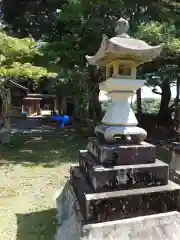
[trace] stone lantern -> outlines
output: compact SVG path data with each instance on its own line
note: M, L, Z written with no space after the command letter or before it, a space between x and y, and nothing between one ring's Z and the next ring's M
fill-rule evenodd
M117 36L110 39L104 36L100 47L97 53L93 56L86 56L87 61L91 64L106 67L106 81L100 83L100 89L106 91L112 97L112 102L102 120L102 124L95 128L96 136L88 140L87 149L79 151L79 165L71 168L70 175L70 179L66 184L61 194L57 199L57 205L60 228L55 240L138 240L147 239L160 240L162 239L173 240L179 239L180 233L180 214L175 211L180 210L179 198L180 196L180 186L172 181L169 181L169 165L157 159L156 158L156 146L149 143L144 142L146 135L146 131L137 126L138 122L130 106L129 99L137 89L143 86L144 82L143 80L136 79L136 67L159 56L163 47L163 44L153 47L142 41L128 37L127 31L129 27L128 21L121 19L117 21L117 25L115 29Z
M108 92L112 99L112 103L109 107L102 121L102 125L96 127L95 132L96 130L97 135L102 134L107 142L114 142L118 139L124 136L128 136L135 143L141 143L146 137L146 132L144 129L137 127L138 122L132 109L131 108L129 99L134 93L137 90L144 85L144 80L136 79L136 70L139 65L149 61L159 56L163 47L163 44L154 47L150 46L144 41L131 38L127 34L129 24L127 20L121 18L117 21L116 32L116 36L109 39L104 35L98 52L93 56L86 56L87 61L92 65L105 66L106 68L106 81L100 83L100 90Z

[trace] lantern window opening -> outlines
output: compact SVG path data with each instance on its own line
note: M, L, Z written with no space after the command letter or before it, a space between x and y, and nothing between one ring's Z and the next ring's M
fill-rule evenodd
M119 72L118 70L119 74L119 75L124 76L131 76L132 72L132 68L131 68L127 66L125 66L121 64L119 64Z

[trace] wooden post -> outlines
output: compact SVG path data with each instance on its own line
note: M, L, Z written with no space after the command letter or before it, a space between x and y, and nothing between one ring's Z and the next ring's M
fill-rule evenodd
M62 96L61 109L61 114L66 114L67 112L67 98L64 96Z

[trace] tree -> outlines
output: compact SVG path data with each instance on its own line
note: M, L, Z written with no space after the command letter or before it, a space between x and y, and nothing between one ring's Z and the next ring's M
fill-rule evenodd
M157 94L161 95L161 99L160 108L158 115L159 124L162 125L166 124L168 128L172 124L171 117L173 108L168 106L170 102L171 96L171 86L176 83L176 80L178 76L180 71L178 66L180 58L180 45L179 34L177 30L174 22L164 23L156 22L152 21L148 23L142 23L138 28L136 35L137 36L145 40L149 43L153 45L160 43L165 43L165 47L162 56L153 62L145 64L141 69L143 75L146 79L147 84L154 87L153 92ZM159 92L155 89L158 85L161 89L161 92ZM163 120L166 118L166 121Z
M24 88L20 83L22 78L29 79L33 80L37 82L45 76L49 77L56 76L56 74L48 71L48 70L42 67L34 66L31 63L39 53L37 48L37 44L32 38L20 39L10 37L4 33L0 33L0 95L2 99L2 116L4 123L4 135L3 142L9 142L10 124L9 125L11 102L11 91L10 86L13 84L20 88Z
M164 95L161 106L161 110L166 108L162 105L166 97L166 107L168 100L168 91L169 85L167 75L169 75L168 65L174 65L173 60L176 53L174 53L175 46L179 44L177 27L179 22L179 5L177 1L157 0L153 0L144 1L140 0L134 1L135 0L119 1L120 0L108 1L94 0L88 1L82 0L61 2L63 3L58 6L59 1L55 0L54 5L47 5L48 0L44 1L20 1L20 6L16 15L16 19L12 17L10 9L12 7L4 0L2 9L3 19L7 25L7 29L12 29L14 34L20 34L20 36L29 36L30 34L36 37L51 41L56 40L56 42L46 45L47 54L48 66L51 69L56 69L67 81L62 86L68 85L72 82L79 94L84 94L84 82L86 82L86 94L89 105L89 112L91 117L99 115L98 92L98 85L104 78L102 69L87 66L84 56L94 54L100 46L101 39L103 32L110 37L114 35L114 24L115 20L122 16L130 20L131 28L131 32L136 36L142 37L152 44L157 44L164 40L167 42L168 50L165 58L164 56L156 61L148 67L143 67L143 72L153 72L157 77L158 81L164 82L162 89ZM49 26L46 31L43 22L46 18L48 23L53 22ZM36 12L44 11L42 15L38 13L38 16L44 16L40 19L33 13ZM51 22L47 12L53 13L53 19ZM37 29L40 34L36 34L32 29ZM73 76L76 70L79 79ZM162 110L160 115L163 116L166 110ZM55 11L58 7L61 11ZM41 52L45 53L45 47ZM46 5L47 11L43 10ZM168 22L173 22L171 26ZM168 67L163 68L163 64ZM148 25L144 24L150 21ZM163 35L167 37L163 39ZM150 80L150 76L146 78ZM61 81L58 82L62 85ZM169 53L171 54L168 58ZM62 71L57 70L58 68Z
M134 35L144 39L151 44L158 44L165 41L168 48L166 52L166 56L173 58L175 53L174 51L178 46L179 43L176 26L177 22L177 13L175 14L171 12L173 7L177 10L178 6L172 4L164 0L154 1L137 1L135 2L131 0L125 1L111 1L113 2L95 0L91 1L82 1L70 2L62 6L62 11L57 22L57 26L60 23L64 25L65 33L62 37L60 53L61 57L60 62L63 66L70 69L74 66L79 66L82 68L86 68L85 56L87 52L90 55L96 52L100 45L102 34L105 33L110 37L114 35L114 23L117 18L122 15L123 16L130 20L131 30L134 34ZM98 87L96 76L91 75L91 71L88 85L92 83L94 89ZM172 18L172 25L167 23ZM151 21L146 25L144 24L148 21ZM161 60L160 67L163 64ZM156 22L150 20L152 19L156 21ZM147 34L151 32L154 34ZM87 45L88 42L92 44ZM154 72L156 70L150 69ZM166 22L161 24L162 21ZM103 77L99 79L103 80ZM145 36L146 33L147 39Z
M17 37L21 37L22 38L31 36L37 40L41 38L45 34L49 34L50 31L53 35L58 34L55 27L55 23L57 10L61 8L62 4L66 2L65 0L35 0L31 1L27 0L20 0L16 1L12 0L1 0L1 21L5 25L5 29L8 33Z

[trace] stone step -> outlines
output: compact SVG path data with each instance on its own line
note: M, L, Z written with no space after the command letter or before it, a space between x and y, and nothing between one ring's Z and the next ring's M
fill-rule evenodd
M96 138L90 138L87 147L88 152L94 157L95 157L97 164L101 164L105 166L124 165L143 164L150 163L154 163L156 158L156 146L148 143L144 142L138 145L132 145L126 144L128 145L112 144L114 145L106 144L100 144Z
M134 217L152 214L153 213L161 213L171 211L179 210L178 201L179 203L180 190L180 186L173 182L169 181L167 185L154 187L116 191L99 193L94 193L92 188L88 183L86 177L81 172L79 167L75 167L71 169L71 183L73 187L79 203L82 215L83 215L86 222L98 222L118 220L128 218L133 216Z
M174 212L170 212L158 214L139 217L128 219L93 224L84 225L82 231L84 238L81 239L91 240L93 239L104 240L111 240L109 239L118 240L124 239L127 240L176 240L180 239L180 213L175 211Z
M167 185L169 176L169 171L168 164L167 164L157 159L155 163L136 165L123 165L106 168L102 166L97 166L95 160L86 150L82 150L84 151L80 151L79 158L79 164L84 173L85 173L90 181L95 192L102 192L107 191L127 189L142 188L154 186Z

